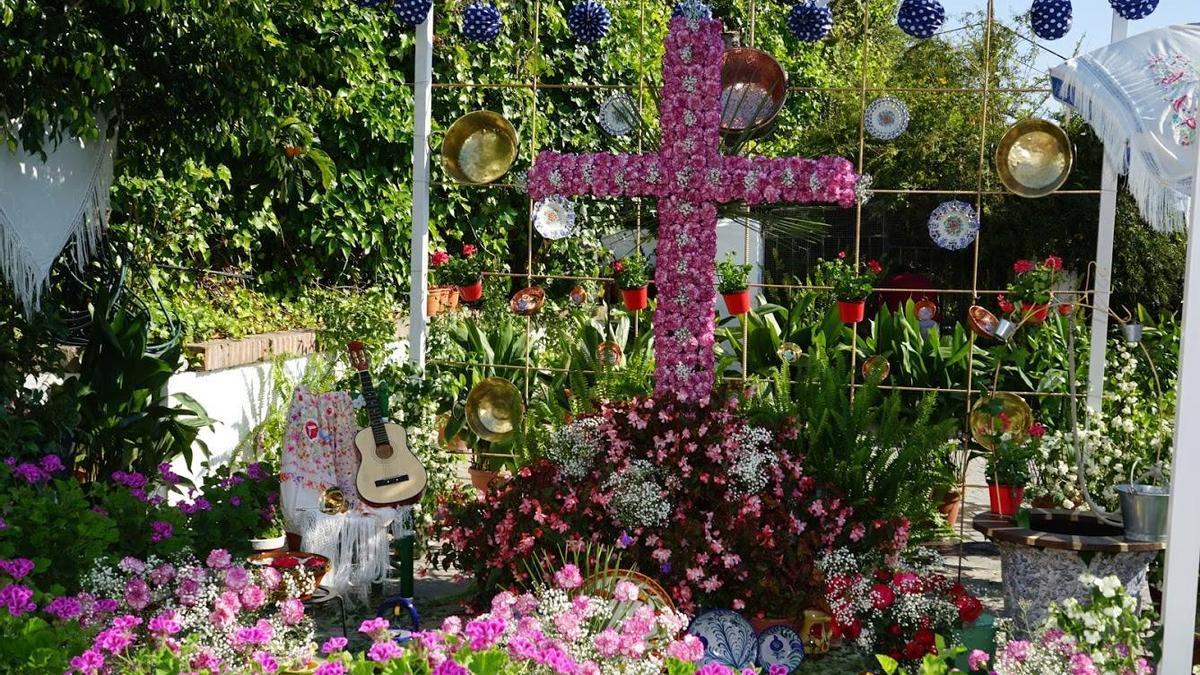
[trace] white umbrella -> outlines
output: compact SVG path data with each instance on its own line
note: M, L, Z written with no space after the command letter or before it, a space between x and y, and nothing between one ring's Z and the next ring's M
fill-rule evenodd
M1103 142L1110 164L1128 177L1128 186L1146 220L1156 229L1165 231L1183 227L1192 188L1195 148L1200 139L1196 118L1200 99L1200 24L1187 24L1150 31L1116 42L1050 69L1053 96L1087 120Z

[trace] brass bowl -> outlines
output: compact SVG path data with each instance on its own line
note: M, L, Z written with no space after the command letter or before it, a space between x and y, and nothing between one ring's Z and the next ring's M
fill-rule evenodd
M862 367L862 375L867 380L871 380L874 376L881 382L887 379L890 374L890 364L884 355L874 355L864 360Z
M1007 433L1010 437L1010 444L1019 445L1029 439L1029 430L1034 420L1030 407L1020 396L1010 393L997 393L981 397L974 405L969 415L969 426L974 440L981 446L993 452L999 446L1001 434Z
M996 148L995 162L1000 181L1008 190L1021 197L1036 198L1051 194L1065 183L1073 167L1073 149L1069 137L1060 127L1046 120L1031 118L1019 122L1008 129Z
M985 308L977 305L972 305L968 311L968 325L971 331L980 337L995 339L995 332L998 326L999 321L995 315Z
M504 175L514 163L518 152L518 139L515 129L503 116L490 111L475 111L459 118L448 129L441 148L443 164L447 172L458 182L468 184L487 184L495 181Z
M467 424L474 433L484 440L492 442L501 442L511 437L515 432L524 413L524 405L519 391L509 380L493 377L484 380L475 385L468 395L465 407Z
M766 131L782 108L787 96L787 74L776 60L770 54L754 48L740 47L724 51L721 75L721 132L728 135L739 135L745 133L756 135Z
M523 289L514 294L510 301L510 308L516 314L522 316L531 316L537 313L543 305L545 300L545 292L540 287L532 286Z
M330 487L321 492L319 510L323 513L332 515L346 512L349 508L349 504L347 499L341 489L337 487Z

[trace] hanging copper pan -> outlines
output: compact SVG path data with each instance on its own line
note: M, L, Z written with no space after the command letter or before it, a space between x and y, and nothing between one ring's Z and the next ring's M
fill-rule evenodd
M514 434L524 413L524 405L519 391L511 382L502 378L493 377L485 379L474 386L468 395L465 408L467 424L474 433L484 440L492 442L503 442Z
M515 129L503 116L490 111L476 111L460 117L448 128L441 150L443 164L447 172L458 182L469 184L486 184L498 180L510 169L516 158L518 150L518 139Z
M1073 167L1073 149L1069 137L1060 127L1046 120L1031 118L1017 123L1008 129L997 146L995 162L1000 181L1010 191L1019 196L1030 198L1037 198L1051 194L1065 183Z
M766 131L782 108L787 96L787 74L771 54L753 48L739 47L724 51L721 75L721 132L728 135L760 134Z

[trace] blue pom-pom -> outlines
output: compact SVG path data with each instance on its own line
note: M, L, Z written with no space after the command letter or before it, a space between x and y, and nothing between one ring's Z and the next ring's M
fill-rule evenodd
M802 41L813 42L820 40L831 32L833 25L833 18L831 10L823 4L818 4L813 0L803 0L792 7L787 20L788 27L793 36Z
M1158 0L1109 0L1110 4L1115 11L1124 18L1128 20L1139 20L1148 16L1157 8Z
M945 9L938 0L904 0L901 5L897 17L897 24L906 34L919 39L927 39L933 36L943 24L945 19Z
M416 27L426 20L432 7L432 0L395 0L393 4L392 9L396 16L405 24L411 27Z
M684 0L674 6L672 13L672 17L685 17L691 19L712 19L712 12L710 7L700 0Z
M1048 40L1056 40L1066 35L1072 27L1073 12L1070 0L1034 0L1031 10L1031 22L1034 33L1040 38Z
M493 3L476 0L463 9L461 31L464 37L472 41L484 43L493 41L499 34L501 26L502 15L498 8Z
M596 42L603 38L607 33L611 24L612 17L608 9L601 3L594 0L583 0L573 6L569 11L567 17L567 23L572 32L579 41L588 44Z
M356 4L362 7L375 7L382 4L383 0L356 0Z

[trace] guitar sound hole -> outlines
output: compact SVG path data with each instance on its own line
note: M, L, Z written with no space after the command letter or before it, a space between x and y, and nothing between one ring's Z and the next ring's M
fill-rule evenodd
M393 449L390 444L382 444L377 446L376 450L376 454L379 459L389 459L393 453Z

